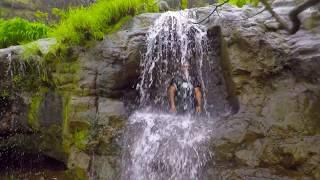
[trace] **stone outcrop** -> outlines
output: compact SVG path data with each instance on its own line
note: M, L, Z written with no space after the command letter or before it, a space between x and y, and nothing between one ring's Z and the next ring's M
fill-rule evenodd
M320 119L319 107L320 99L319 73L320 63L320 49L319 23L313 19L320 16L320 12L316 9L311 9L301 14L304 24L300 31L293 35L289 35L286 31L278 29L277 22L266 12L248 19L258 11L249 7L240 9L224 6L220 11L222 17L212 16L206 23L212 26L218 26L221 30L222 42L222 61L229 61L229 74L233 81L240 108L238 112L225 119L218 120L215 127L216 131L212 146L217 161L214 168L209 172L213 173L212 178L225 179L262 179L266 178L279 179L319 179L320 170L318 166L320 159L320 131L319 127ZM287 5L275 1L275 10L284 17L295 4ZM209 12L203 9L200 14L206 14Z
M279 25L267 12L251 17L260 10L249 7L241 9L225 5L219 10L220 16L214 15L204 22L210 35L220 36L220 57L226 77L230 82L230 90L239 105L238 111L233 114L215 121L215 135L212 139L212 149L215 159L206 172L209 179L320 179L319 163L320 159L320 115L319 111L320 99L320 72L320 35L319 12L316 8L306 11L300 16L303 20L303 28L294 35L290 35L285 31L278 29ZM138 80L141 55L145 49L145 36L149 27L160 14L143 14L134 18L122 27L120 31L110 35L90 49L71 49L67 61L53 65L52 77L55 81L55 87L35 90L14 88L17 93L4 92L0 97L0 136L5 138L0 143L1 148L7 147L7 143L17 144L21 147L40 151L49 156L65 162L74 177L87 174L98 179L119 179L121 144L120 137L124 130L125 120L134 107L137 94L134 86ZM0 72L8 72L9 66L8 55L17 60L21 47L11 47L0 51ZM284 17L294 4L277 1L274 9ZM212 11L212 7L195 8L199 21ZM24 144L17 143L23 134L26 143L44 133L43 129L50 129L43 137L36 140L41 143ZM0 77L1 89L10 89L10 77L2 73ZM53 61L54 56L45 56ZM47 53L41 51L42 56Z
M3 102L8 103L8 105L1 103L0 126L1 139L0 144L1 149L6 149L13 146L28 152L38 152L61 161L68 167L70 175L81 179L86 179L87 175L100 179L119 179L120 157L120 137L124 130L125 120L136 103L137 92L134 87L139 77L139 64L144 47L145 36L149 27L159 14L145 14L137 17L125 24L122 30L114 34L105 37L104 41L98 43L93 47L85 51L81 48L68 49L66 58L61 60L47 50L56 42L52 40L40 40L31 57L28 57L27 62L36 63L31 67L27 66L24 72L19 70L24 66L24 55L27 48L19 45L0 50L0 63L3 73L0 78L2 93L0 97ZM42 76L37 70L41 60L49 67L50 84L34 81L30 83L26 83L25 79ZM16 82L12 79L22 79ZM58 59L61 63L55 63ZM20 86L25 87L20 90ZM19 106L12 105L17 103Z

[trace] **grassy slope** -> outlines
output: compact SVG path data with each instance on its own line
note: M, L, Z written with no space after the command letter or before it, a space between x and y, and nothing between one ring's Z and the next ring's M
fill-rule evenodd
M129 16L133 16L139 13L149 11L156 11L153 0L101 0L89 7L85 8L77 8L69 10L65 19L62 20L54 29L50 34L51 37L55 37L60 43L65 43L69 45L81 44L85 41L93 39L100 39L111 29L113 29L109 27L118 23L122 18L126 18Z
M60 22L54 25L51 28L41 23L35 23L24 20L20 18L16 18L9 20L4 20L0 19L0 48L4 48L12 45L16 45L27 42L33 41L40 38L49 37L57 38L58 45L64 46L81 45L86 41L102 39L105 34L120 27L120 25L133 16L143 12L154 12L159 10L154 0L97 0L99 1L88 7L84 7L72 8L65 12L64 17Z
M4 48L12 45L16 45L24 42L28 42L41 38L46 37L49 29L45 24L34 22L33 23L23 19L19 18L13 18L15 19L7 20L0 20L0 48Z

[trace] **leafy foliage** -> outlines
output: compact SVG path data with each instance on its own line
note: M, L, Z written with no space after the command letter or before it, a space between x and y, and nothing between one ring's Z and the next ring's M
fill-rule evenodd
M181 0L181 9L185 9L188 8L188 0Z
M48 22L49 19L48 14L49 13L43 12L38 10L38 11L35 12L34 15L37 19L37 21L45 23Z
M98 40L103 38L106 33L115 31L117 29L132 16L144 12L151 12L158 11L158 7L154 0L98 0L97 2L88 7L71 8L66 13L58 9L53 9L53 14L62 18L62 20L51 30L49 27L42 23L32 22L19 18L7 20L0 19L0 48L4 48L9 46L28 42L45 37L49 34L50 37L56 38L61 46L65 46L83 44L85 41L94 39ZM41 13L40 11L36 13L38 18L45 22L47 19L47 14Z
M17 45L21 43L29 42L37 39L46 37L49 30L49 27L44 24L35 22L30 22L26 20L19 18L13 18L15 19L5 20L0 20L0 48L4 48L9 46L12 45Z
M61 18L65 18L65 12L63 10L56 8L52 8L51 11L52 15L59 19Z
M239 6L237 7L241 7L246 4L251 4L255 6L259 4L258 3L261 1L257 0L229 0L228 3L234 5ZM219 0L219 2L224 2L227 0Z
M88 40L95 39L102 39L105 34L110 28L112 26L118 22L124 17L127 18L127 16L133 16L139 13L144 12L157 11L157 6L154 0L101 0L96 3L88 7L73 8L66 12L66 17L61 20L61 21L50 35L51 36L56 38L59 43L67 44L70 45L81 44Z

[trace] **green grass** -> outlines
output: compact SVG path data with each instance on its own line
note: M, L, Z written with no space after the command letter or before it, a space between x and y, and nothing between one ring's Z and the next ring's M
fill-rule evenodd
M187 9L188 7L188 0L181 0L181 9Z
M35 22L30 22L26 20L19 18L12 18L14 19L6 20L0 20L0 48L4 48L12 45L16 45L27 42L33 41L42 38L47 37L47 34L49 30L49 27L44 24Z
M97 2L88 7L82 7L72 8L65 12L63 14L61 21L50 28L45 24L37 22L30 22L21 18L15 18L8 20L0 19L0 48L4 48L12 45L16 45L25 43L50 36L57 39L59 46L63 46L84 45L87 41L94 40L101 40L105 34L113 32L119 29L121 25L137 14L145 12L157 12L158 8L154 0L98 0Z
M228 3L234 5L239 6L237 7L241 7L247 4L250 4L254 6L257 6L260 0L229 0ZM225 0L220 0L217 2L221 3L225 2Z
M133 16L143 12L150 12L157 11L157 6L154 0L101 0L96 3L88 7L83 7L70 9L66 14L66 16L54 29L50 34L51 37L55 37L59 43L71 45L77 45L82 44L86 41L94 39L97 40L101 40L106 33L113 29L112 27L124 18L128 19L128 16Z

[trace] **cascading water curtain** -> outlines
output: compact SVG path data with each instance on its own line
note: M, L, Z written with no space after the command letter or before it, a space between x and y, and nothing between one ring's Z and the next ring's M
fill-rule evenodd
M206 29L199 25L192 23L194 14L190 11L182 11L163 13L150 29L147 38L147 51L141 65L142 70L140 83L137 85L140 92L140 108L130 116L125 135L124 142L122 164L122 173L121 178L124 180L191 180L202 179L202 173L209 161L212 160L212 155L209 149L209 143L212 125L208 124L207 118L195 117L191 115L176 115L167 113L166 103L167 89L173 76L178 72L182 62L188 61L191 65L191 75L196 76L200 79L204 102L206 102L206 85L202 75L202 70L203 62L208 61L208 39L206 35Z
M142 70L140 83L137 85L140 92L140 106L155 106L166 109L167 100L166 102L167 93L166 91L172 78L179 70L182 63L188 61L191 65L191 75L197 77L200 81L203 91L204 100L206 99L205 83L202 77L202 67L203 61L208 61L208 41L205 28L199 25L193 23L194 19L192 19L193 15L192 11L182 11L178 12L168 12L160 16L160 17L150 29L147 38L147 51L141 65ZM204 101L204 110L206 108L206 101Z

